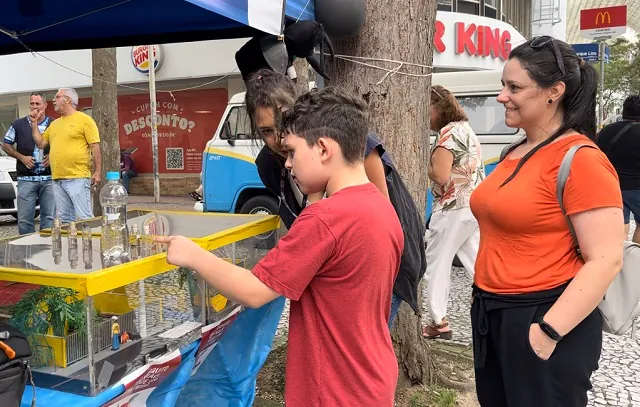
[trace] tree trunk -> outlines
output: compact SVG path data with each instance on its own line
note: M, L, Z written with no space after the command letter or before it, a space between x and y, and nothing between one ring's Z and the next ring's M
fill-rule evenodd
M371 128L384 143L419 208L425 208L427 184L427 161L429 145L429 102L430 76L419 77L397 74L389 74L385 71L338 59L330 71L331 85L345 87L362 96L369 106ZM432 66L433 54L432 42L436 12L436 0L366 0L366 22L357 36L347 40L334 41L336 54L401 61L426 66ZM399 349L398 359L401 370L414 385L432 383L436 375L429 351L421 333L421 321L407 305L402 304L392 336ZM422 75L431 73L428 68L403 65L399 71ZM368 64L377 65L389 69L396 69L398 64L364 60Z
M302 58L296 58L293 65L296 71L297 76L296 81L296 87L299 95L305 93L309 91L309 66L306 60Z
M102 163L101 172L104 179L108 171L120 171L120 150L118 126L117 76L117 67L116 48L92 49L92 68L93 84L92 116L98 127L101 141ZM94 216L101 216L102 212L99 200L99 192L103 182L94 190L93 199Z

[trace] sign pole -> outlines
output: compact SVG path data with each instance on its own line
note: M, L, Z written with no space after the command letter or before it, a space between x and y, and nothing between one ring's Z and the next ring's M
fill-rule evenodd
M155 76L155 59L153 53L153 46L149 44L149 53L148 57L149 65L149 83L150 103L151 125L152 150L153 164L154 192L154 202L159 204L160 200L159 170L158 155L158 141L157 118L156 111L157 113L157 106Z
M605 67L605 48L606 46L604 41L599 41L599 53L600 71L599 98L598 121L598 127L600 130L604 120L604 83L605 75L604 71Z

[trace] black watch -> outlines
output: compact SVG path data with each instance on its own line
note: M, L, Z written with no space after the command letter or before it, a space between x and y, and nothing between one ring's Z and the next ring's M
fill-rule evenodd
M549 337L555 341L558 342L563 339L563 336L558 333L553 327L546 322L544 321L544 317L541 317L538 322L539 325L542 331Z

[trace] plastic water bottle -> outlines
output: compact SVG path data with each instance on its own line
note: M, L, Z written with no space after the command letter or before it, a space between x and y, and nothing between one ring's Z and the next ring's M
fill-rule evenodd
M117 265L130 261L130 254L129 233L127 225L127 219L126 208L128 195L125 188L120 182L120 176L119 172L107 172L106 177L107 182L102 188L100 192L100 201L103 213L102 226L102 239L101 243L103 262L106 267Z

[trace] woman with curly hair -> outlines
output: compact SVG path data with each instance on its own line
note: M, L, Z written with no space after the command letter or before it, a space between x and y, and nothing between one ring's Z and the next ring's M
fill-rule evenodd
M431 87L431 129L440 133L433 147L428 167L428 174L434 199L433 209L428 231L426 257L429 266L427 299L429 307L430 323L423 329L423 335L430 339L438 338L452 339L452 332L446 317L450 283L450 273L453 260L456 254L472 279L479 242L479 233L478 224L469 207L469 201L471 194L484 177L480 142L469 125L467 116L453 94L443 86L435 85Z

